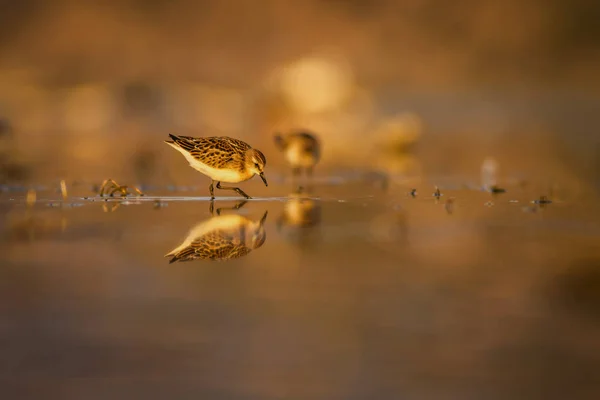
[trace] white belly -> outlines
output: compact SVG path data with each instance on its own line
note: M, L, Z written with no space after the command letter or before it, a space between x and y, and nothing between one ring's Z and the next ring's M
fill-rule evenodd
M216 181L231 183L241 182L249 179L253 177L253 174L248 172L242 173L240 171L229 169L216 169L204 164L197 160L184 150L175 145L171 144L171 146L183 154L188 161L191 167Z

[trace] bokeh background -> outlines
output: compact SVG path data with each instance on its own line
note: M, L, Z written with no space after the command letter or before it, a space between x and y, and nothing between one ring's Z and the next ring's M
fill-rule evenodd
M597 199L600 177L600 2L577 0L253 0L97 0L0 0L0 394L7 399L207 398L212 399L598 399L600 379L600 208ZM257 178L242 185L257 200L234 212L254 221L267 213L265 243L245 257L225 262L170 263L164 255L182 242L192 227L221 226L206 201L208 179L190 168L181 156L163 143L169 133L188 135L229 135L241 138L266 153L268 189ZM299 128L315 130L323 145L323 159L316 169L314 191L301 193L283 177L289 173L274 145L273 133ZM107 178L143 188L147 196L103 199L93 196L93 187ZM493 194L479 189L497 182L507 193ZM69 193L62 201L58 187L63 178ZM441 187L442 198L433 198L434 185ZM534 204L545 194L553 204ZM221 197L216 206L233 205Z
M162 142L169 132L191 135L230 135L242 138L266 152L271 168L282 165L271 140L274 131L304 128L316 130L324 142L323 170L356 167L429 176L440 174L478 174L482 160L489 156L497 158L506 174L526 174L551 179L565 178L598 185L600 166L600 99L600 4L591 1L529 0L465 0L450 2L427 0L308 0L304 1L252 0L126 0L115 2L80 0L24 0L16 2L3 1L0 16L0 134L4 181L66 178L100 180L109 177L149 182L188 182L198 176Z

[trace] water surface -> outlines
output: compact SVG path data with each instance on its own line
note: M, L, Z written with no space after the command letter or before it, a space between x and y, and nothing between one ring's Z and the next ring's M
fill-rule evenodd
M250 183L243 189L256 197L238 209L225 209L239 203L233 198L218 198L211 213L204 188L185 193L158 188L143 198L105 201L77 188L63 204L55 190L39 190L35 206L27 208L22 191L7 190L1 195L0 262L0 340L2 347L0 378L6 398L285 399L416 399L597 398L600 388L600 211L595 195L565 190L552 196L553 203L541 206L532 202L544 194L533 187L508 187L508 192L494 196L467 184L440 185L442 196L436 200L432 183L418 185L416 198L407 194L412 187L355 180L340 185L322 181L300 195L289 185L276 183L267 188ZM165 255L182 244L193 230L201 235L196 245L219 246L220 252L198 251L203 257L236 256L225 260L173 261Z

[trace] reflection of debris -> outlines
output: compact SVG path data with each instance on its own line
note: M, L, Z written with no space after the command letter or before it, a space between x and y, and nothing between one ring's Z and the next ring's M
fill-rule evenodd
M486 201L488 202L484 203L485 206L490 207L494 206L495 203L492 201Z
M35 190L36 189L29 189L26 195L26 203L28 207L29 207L33 206L36 202L37 194Z
M111 202L113 203L104 202L103 205L103 211L106 212L112 212L116 210L120 205L120 203L118 202Z
M454 204L455 198L451 197L445 203L445 207L446 211L450 216L454 211Z
M99 194L102 198L106 194L113 197L115 193L119 192L122 198L131 195L132 193L128 191L128 186L122 186L112 179L106 179L103 183L100 189ZM134 191L140 196L144 195L137 187L133 187Z
M158 199L153 202L153 207L154 209L158 209L163 208L168 206L168 203L162 201Z

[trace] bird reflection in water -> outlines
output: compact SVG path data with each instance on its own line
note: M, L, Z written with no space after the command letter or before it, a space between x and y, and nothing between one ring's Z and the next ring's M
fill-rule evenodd
M304 241L309 237L314 235L314 228L320 224L321 220L321 205L319 201L309 198L311 191L300 187L289 195L289 199L285 203L283 211L276 223L278 232L282 233L286 237L294 241L297 240Z
M246 217L238 214L221 215L223 208L217 209L214 216L212 201L210 209L213 216L209 219L201 222L192 228L182 244L165 255L165 257L172 257L169 263L198 260L224 261L239 258L247 255L252 251L262 246L266 239L266 232L264 226L268 211L265 211L261 219L255 222ZM243 201L230 208L236 210L242 207L247 201Z

